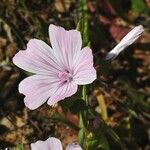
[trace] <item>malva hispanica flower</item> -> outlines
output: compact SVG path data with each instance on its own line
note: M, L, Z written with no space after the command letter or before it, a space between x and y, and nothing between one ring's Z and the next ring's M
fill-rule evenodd
M60 140L56 138L52 137L49 138L45 141L38 141L34 143L31 144L31 150L63 150L63 148ZM75 143L70 143L72 144L68 144L66 148L66 150L82 150L81 146Z
M19 67L26 71L33 73L33 75L24 79L19 85L19 92L25 95L24 102L27 107L32 110L37 108L47 101L48 105L53 105L59 101L65 99L63 98L69 97L76 93L78 85L84 85L92 83L96 78L96 71L93 66L93 59L92 50L88 47L84 47L81 51L82 45L81 35L79 31L75 30L68 30L68 31L61 27L50 24L49 29L49 34L52 48L43 41L36 39L32 39L28 42L26 50L21 50L14 56L13 61L14 64Z
M144 31L143 27L144 26L140 25L138 26L137 26L130 31L120 42L120 43L107 54L106 59L107 60L113 59L117 57L119 54L121 52L128 46L132 44L134 42L141 36Z

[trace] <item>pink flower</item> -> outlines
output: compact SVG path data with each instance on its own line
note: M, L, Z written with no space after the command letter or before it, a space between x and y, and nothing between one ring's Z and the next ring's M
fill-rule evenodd
M143 27L144 26L141 25L137 26L128 33L120 42L120 43L107 54L106 59L107 60L116 58L119 54L121 52L128 46L132 44L134 42L141 36L144 31Z
M32 143L31 146L31 150L63 150L63 148L60 140L56 138L52 137L49 138L45 141L37 141L36 143ZM82 147L81 149L80 145L73 143L67 145L66 150L82 150Z
M49 25L49 34L52 48L44 42L40 40L36 39L32 39L28 42L26 50L21 50L14 56L13 61L14 64L23 69L34 74L31 76L23 80L19 85L19 92L25 95L24 101L26 106L31 109L35 109L37 108L47 101L48 105L53 105L59 101L65 99L63 98L69 97L76 93L78 85L84 85L92 83L96 78L96 71L93 66L93 59L92 50L88 47L86 47L81 50L82 42L80 32L76 30L72 30L66 31L64 28L53 25Z

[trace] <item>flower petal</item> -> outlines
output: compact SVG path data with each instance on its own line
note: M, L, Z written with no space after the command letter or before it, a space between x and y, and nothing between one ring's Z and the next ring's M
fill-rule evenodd
M58 72L59 69L60 71L62 67L61 63L60 65L54 55L54 51L52 50L50 46L49 46L44 42L40 40L35 39L31 39L28 43L27 45L27 49L25 50L20 51L15 55L13 59L13 63L19 67L27 71L38 74L49 74Z
M61 142L59 139L52 137L49 138L45 141L38 141L34 143L31 144L31 150L63 150Z
M96 78L96 71L93 66L93 59L92 50L88 47L86 47L81 50L80 54L75 61L74 66L74 76L73 80L76 84L80 85L89 84L93 82Z
M80 145L79 145L75 143L70 143L72 144L68 144L66 148L66 150L83 150Z
M53 95L49 98L48 103L48 105L53 105L59 101L65 99L66 97L70 97L71 96L77 92L77 84L73 83L74 82L70 82L68 83L67 81L66 83L62 83L62 85L60 85L60 86Z
M34 75L24 79L19 85L19 92L24 94L25 96L25 97L24 101L26 106L30 109L32 109L32 110L37 108L47 101L48 98L55 93L56 89L59 87L60 81L57 77L51 76L44 76L38 75Z
M126 47L130 45L134 42L141 36L144 31L143 27L144 26L141 25L137 26L133 29L121 40L119 44L108 53L105 59L108 60L116 58L120 52L124 50Z
M61 63L67 68L64 69L71 69L72 67L72 62L73 58L76 54L77 53L81 50L82 42L80 32L76 30L70 30L68 31L61 27L57 26L51 24L49 27L49 34L52 47L55 51L57 57L58 56Z

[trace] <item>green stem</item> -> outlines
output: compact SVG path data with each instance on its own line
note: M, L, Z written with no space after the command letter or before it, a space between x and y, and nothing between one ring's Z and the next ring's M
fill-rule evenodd
M82 90L82 98L85 102L87 108L88 106L88 100L87 89L86 85L83 85ZM86 110L82 113L84 113L84 126L86 127L88 123L87 120L89 119L87 117L89 116L87 115L88 111Z
M87 4L87 0L79 0L79 19L80 21L77 27L77 28L81 33L83 41L83 47L87 46L88 45L89 47L89 32L88 15L87 11L88 9ZM79 112L79 128L80 128L78 136L79 140L79 144L82 146L84 145L86 136L86 130L88 123L88 111L86 110ZM87 87L84 85L82 88L82 96L81 96L84 101L85 101L86 107L87 109L88 107L87 91Z
M88 17L88 13L87 0L79 0L79 18L78 19L80 22L79 21L80 25L79 30L80 30L83 40L83 46L87 46L89 43L89 31L88 33L89 29Z
M86 129L88 122L88 120L87 115L88 117L87 112L88 114L87 110L83 110L85 111L81 111L79 115L79 120L80 118L79 122L79 126L80 128L78 136L79 140L79 144L83 146L86 135ZM85 102L87 107L88 107L88 103L87 94L86 86L84 85L82 88L82 98Z

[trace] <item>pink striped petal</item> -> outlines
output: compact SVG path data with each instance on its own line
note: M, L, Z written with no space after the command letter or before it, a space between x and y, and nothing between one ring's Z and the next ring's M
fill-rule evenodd
M28 108L32 109L36 109L48 100L48 105L52 105L65 98L73 95L77 90L77 84L81 85L84 84L88 84L92 82L96 79L96 72L93 66L93 58L91 49L87 47L81 51L81 44L82 46L81 36L79 31L75 30L66 31L64 28L55 26L56 25L50 25L49 30L50 38L52 46L54 50L44 42L40 40L34 39L30 40L27 45L27 49L25 51L21 51L16 54L13 59L14 64L23 69L32 73L37 74L23 80L19 86L19 92L25 95L25 104Z
M77 84L76 84L72 82L65 82L67 83L63 83L56 91L49 99L48 102L49 105L53 105L59 101L65 99L63 98L69 97L76 93L77 91Z
M66 148L66 150L83 150L80 145L79 145L75 143L70 143L72 144L68 144Z
M49 138L45 141L38 141L34 143L31 144L31 150L63 150L61 142L59 139L52 137Z
M28 108L32 109L32 110L37 108L47 101L48 98L52 95L53 95L56 90L59 86L61 82L60 82L58 78L51 76L50 76L33 75L29 77L24 79L19 85L19 92L25 95L25 99L24 100L25 104Z
M77 63L73 63L75 64L74 67L74 77L73 79L76 84L80 85L89 84L93 82L96 78L96 71L93 66L93 59L92 50L88 47L86 47L82 49L79 55L75 61Z
M52 47L55 51L57 57L58 56L61 62L68 70L72 69L72 62L75 55L81 50L82 42L80 32L76 30L70 30L68 31L61 27L56 26L54 25L50 25L49 28L49 33L50 39L52 46Z
M54 55L54 51L44 42L40 40L35 39L31 39L28 43L27 45L27 49L23 51L23 50L18 52L14 57L13 59L13 63L19 67L29 72L39 74L53 74L57 72L62 69L62 65L59 63L58 62Z

